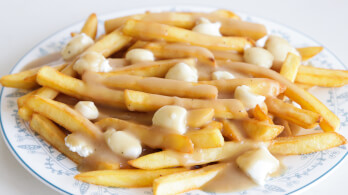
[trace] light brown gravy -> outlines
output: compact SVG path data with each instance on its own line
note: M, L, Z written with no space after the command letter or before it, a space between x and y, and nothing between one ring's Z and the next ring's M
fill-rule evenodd
M65 62L62 58L60 53L59 52L55 52L57 53L54 53L41 57L30 62L23 67L22 71L30 69L39 67L45 65L51 66L58 65L65 63Z

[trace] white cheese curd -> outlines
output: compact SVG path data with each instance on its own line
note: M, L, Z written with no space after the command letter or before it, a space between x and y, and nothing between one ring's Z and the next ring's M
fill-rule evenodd
M266 147L261 147L259 148L254 150L248 151L239 156L236 160L238 166L256 183L261 186L265 184L265 181L269 175L270 174L276 172L279 167L279 161L270 153Z
M90 38L90 37L83 33L82 33L73 37L63 48L61 52L61 54L64 60L68 60L82 53L83 51L94 43L93 39Z
M215 80L229 79L233 79L236 77L233 74L227 71L216 71L212 73L212 79Z
M81 76L85 71L102 72L108 72L112 70L112 68L109 63L107 59L102 55L98 53L94 52L88 52L84 54L80 56L80 57L75 63L73 67L73 69L79 73Z
M246 110L253 109L251 108L255 108L256 105L260 105L264 102L265 98L264 96L258 95L251 92L250 87L249 87L245 85L241 85L243 86L238 86L235 90L234 94L234 98L240 100L243 104Z
M244 58L245 62L267 68L271 68L271 65L272 67L274 57L273 56L268 50L262 48L256 47L252 47L247 49L244 51Z
M198 74L196 69L184 63L179 63L170 68L165 76L166 79L180 80L182 81L193 82L197 82L198 80Z
M293 47L288 43L288 41L282 38L277 36L271 35L267 40L265 44L265 48L274 56L274 60L279 61L284 61L286 57L289 52L293 53L299 56L300 56L299 52Z
M74 134L69 134L69 135L65 137L65 144L69 149L70 151L75 152L82 157L86 157L90 155L94 152L95 148L94 147L87 139L80 135L76 134L72 133Z
M94 103L95 102L89 101L79 101L74 107L76 111L77 111L86 118L89 119L94 119L98 118L99 114L99 112L97 108Z
M215 36L222 36L220 32L221 23L220 22L212 23L207 19L205 18L200 18L195 26L192 30L192 31L204 34Z
M187 110L184 108L179 106L171 105L166 105L157 110L154 115L152 120L153 124L154 125L168 129L172 130L172 133L183 134L187 131L186 126L187 120L186 122L187 114Z
M153 55L152 51L145 49L133 49L129 51L128 51L125 56L126 60L130 61L131 63L132 64L140 62L154 61L155 60L154 53Z
M115 153L124 157L128 159L135 159L139 157L142 151L142 149L141 142L134 136L130 133L126 131L117 131L113 128L109 128L104 134L104 137L110 149Z

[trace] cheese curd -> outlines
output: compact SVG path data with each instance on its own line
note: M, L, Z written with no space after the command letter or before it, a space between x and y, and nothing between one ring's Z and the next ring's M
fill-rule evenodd
M204 34L215 36L222 36L220 32L221 23L220 22L212 23L207 19L205 18L200 18L195 26L192 30L192 31Z
M271 68L272 66L274 57L273 56L268 50L258 47L253 47L246 49L244 52L244 58L245 62L267 68Z
M266 180L269 175L270 174L276 172L279 167L279 161L270 153L266 147L260 147L260 148L246 152L239 156L236 160L237 165L256 183L259 185L264 185Z
M180 80L182 81L193 82L197 82L198 80L198 74L196 69L184 63L179 63L170 68L165 76L166 79Z
M108 60L106 60L104 56L98 53L94 52L88 52L84 54L80 56L80 57L75 63L73 67L73 69L79 73L81 76L85 71L102 72L108 72L112 70L112 68L109 63Z
M125 56L126 60L130 61L131 63L132 64L140 62L154 61L155 59L154 55L150 50L144 49L133 49L129 51L128 51Z
M141 142L134 136L130 133L126 131L117 131L113 128L109 128L104 134L104 137L110 149L115 153L124 157L128 159L135 159L139 157L142 151L142 149Z
M233 74L227 71L216 71L212 73L212 79L215 80L229 79L233 79L236 77Z
M82 33L73 37L63 48L61 52L61 54L64 60L68 60L80 54L87 48L93 44L94 44L94 41L90 37L83 33Z
M94 152L95 149L93 145L84 137L78 134L76 134L72 133L74 134L69 134L69 135L65 137L65 144L69 149L70 151L75 152L82 157L86 157L90 155Z
M265 98L264 96L258 95L251 92L250 87L249 87L245 85L241 85L243 86L238 86L235 90L234 94L234 98L240 100L243 104L246 110L253 109L251 108L255 108L255 106L259 104L260 105L264 102Z
M77 111L86 118L89 119L94 119L98 118L99 114L99 112L97 108L94 103L95 102L87 101L79 101L74 107L76 111Z
M184 108L179 106L171 105L166 105L157 110L154 115L152 120L153 124L154 125L158 126L163 127L169 130L172 130L172 133L183 134L186 132L187 114L187 110Z
M279 61L284 61L288 53L291 52L299 56L300 56L299 52L293 47L288 43L288 41L282 38L277 36L271 35L267 40L265 44L265 48L274 56L274 60Z

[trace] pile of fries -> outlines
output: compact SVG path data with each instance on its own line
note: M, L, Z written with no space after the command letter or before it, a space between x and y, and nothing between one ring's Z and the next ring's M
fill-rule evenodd
M104 142L101 135L110 127L119 131L126 130L134 135L149 152L145 152L138 158L123 163L101 158L96 161L92 169L74 176L78 180L97 185L126 188L143 187L153 187L154 194L176 194L200 188L225 169L227 159L234 157L242 151L253 149L255 145L250 143L262 142L268 144L268 150L274 155L300 155L324 150L346 144L346 139L335 131L339 130L340 119L316 98L306 90L312 86L333 87L340 87L348 83L348 71L340 70L332 70L302 65L307 60L319 53L323 48L318 46L314 47L296 48L300 56L289 53L283 62L274 62L271 69L244 62L243 53L246 47L255 46L255 42L268 34L264 25L242 21L233 11L219 10L209 13L189 13L183 12L145 13L112 19L105 21L105 33L97 38L97 16L91 13L80 33L72 33L72 37L84 33L96 42L75 57L64 64L52 67L44 66L1 77L0 81L2 86L32 90L18 99L19 117L30 123L30 127L55 148L79 165L84 164L87 159L69 150L64 141L68 134L82 134L92 140ZM189 130L186 134L162 133L153 130L151 120L153 113L165 105L179 105L188 110L187 126ZM110 72L94 72L88 71L80 76L73 68L74 64L84 53L92 51L101 54L110 61L116 64ZM83 100L94 102L98 107L107 107L115 112L111 115L105 114L91 121L72 108L71 104L60 100L62 96L68 96L75 101ZM198 82L178 81L164 78L169 69L180 62L198 69ZM264 104L259 104L247 111L239 99L234 99L233 94L236 88L243 85L248 86L252 92L265 97ZM220 31L223 36L212 36L192 31L197 19L202 17L221 24ZM157 60L132 64L125 58L126 52L136 48L142 48L152 52ZM218 69L246 75L242 78L212 80L210 74ZM319 125L323 130L313 134L298 135L298 129L313 129ZM138 120L130 120L126 116L138 117ZM208 70L208 74L201 73L200 69ZM219 99L222 94L229 98ZM297 103L300 107L295 106L293 102Z

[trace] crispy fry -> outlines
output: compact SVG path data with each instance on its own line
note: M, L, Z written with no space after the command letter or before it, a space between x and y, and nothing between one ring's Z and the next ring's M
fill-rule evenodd
M284 92L286 88L285 85L281 84L281 83L274 80L262 78L237 78L235 79L224 79L220 80L204 81L199 81L199 83L205 84L212 85L216 86L218 88L219 92L224 92L233 93L236 87L243 85L245 85L249 86L254 93L265 96L276 96Z
M97 17L95 13L92 13L88 18L85 23L81 30L81 33L85 33L85 34L93 39L95 39L96 38L98 23Z
M259 105L255 105L257 106L253 109L253 115L255 119L261 121L265 121L269 123L269 124L273 124L273 123L272 119L268 116L267 112L266 112L263 110L262 109Z
M158 23L152 22L133 20L132 19L127 21L122 31L127 35L135 37L144 40L164 40L170 42L174 42L187 43L198 46L205 47L210 49L223 50L235 50L239 52L243 51L245 46L255 44L252 40L244 37L223 37L211 36L203 34L180 28Z
M79 132L84 133L93 137L95 137L100 134L100 130L91 122L76 111L64 104L50 99L39 97L41 96L34 95L29 98L26 102L26 106L27 106L32 110L48 118L72 132Z
M144 77L132 75L118 75L107 77L102 77L96 73L88 72L83 75L83 80L85 77L90 78L98 79L98 75L99 76L100 82L106 86L111 88L122 89L129 89L141 91L151 93L172 96L184 97L188 98L209 99L216 99L218 92L217 88L214 86L203 84L196 84L188 82L176 80L159 78L153 77Z
M187 125L190 127L199 128L207 124L213 120L214 113L214 109L212 108L203 108L201 109L197 109L191 110L188 112L187 121Z
M322 117L318 114L314 112L307 110L301 109L296 107L292 104L286 103L279 99L271 97L267 97L265 103L266 103L270 113L280 118L282 118L288 121L307 129L309 129L313 128L318 125L322 119Z
M224 144L224 139L221 133L221 129L211 126L208 125L208 126L200 130L196 130L190 131L184 135L188 136L191 139L196 149L197 148L211 148L222 147Z
M313 57L319 53L323 50L323 47L319 46L315 47L310 47L296 48L298 52L299 52L301 56L303 61L305 61Z
M348 71L344 70L333 70L308 66L301 66L298 73L296 78L296 82L303 84L311 85L315 85L325 87L341 87L347 84L348 84Z
M292 134L293 134L291 129L290 124L289 122L281 118L275 117L275 124L283 126L284 128L283 132L278 136L283 137L292 136Z
M77 153L73 152L72 152L65 146L65 142L64 140L66 135L63 132L60 128L55 125L52 121L45 117L39 114L33 114L33 116L30 122L30 125L31 129L38 133L39 135L51 145L66 156L73 161L78 164L80 163L82 159Z
M298 72L298 70L301 64L301 58L297 55L290 52L289 52L281 68L280 73L283 76L292 82L294 82L295 79Z
M281 137L274 139L269 147L270 152L274 154L285 155L293 155L306 154L320 151L335 147L346 144L346 139L341 135L335 132L325 132L321 133L317 133L305 135L289 137Z
M39 90L36 90L32 91L24 95L23 96L18 98L17 101L18 108L20 108L24 106L26 101L30 96L35 95L38 91Z
M163 60L152 62L147 62L139 63L119 68L111 72L103 73L99 73L101 76L106 77L124 74L141 76L148 77L164 77L170 68L177 64L178 63L182 62L190 66L195 66L196 62L197 61L193 58L190 58L186 59L179 59Z
M167 175L180 172L187 171L187 169L183 168L173 168L171 169L147 170L126 169L118 170L108 170L94 171L81 173L75 176L75 179L88 183L92 184L105 186L112 187L131 188L150 187L153 185L153 181L157 178Z
M274 139L276 137L283 131L284 127L282 126L277 125L269 124L266 122L259 121L254 119L248 119L242 121L242 125L245 131L250 138L257 141L266 141Z
M223 124L222 135L228 139L228 140L233 141L241 141L245 139L245 137L243 134L243 130L240 123L238 122L237 121L224 119L222 122L223 122Z
M285 95L294 101L301 105L302 108L315 112L321 115L323 119L320 123L320 127L325 131L334 131L338 129L340 124L339 118L333 113L322 103L319 100L309 93L301 88L300 88L283 77L276 72L262 67L245 63L225 63L224 66L229 68L243 72L247 72L255 76L267 77L276 80L287 87L286 92L285 90Z
M105 130L109 127L115 128L117 130L126 130L130 132L141 140L141 142L148 146L152 148L161 148L166 149L164 148L175 150L181 152L189 153L193 151L193 145L190 139L186 136L175 134L165 134L158 131L154 134L154 130L147 126L134 123L114 118L105 118L95 123L100 129Z
M129 90L125 90L125 102L128 109L132 111L139 111L144 112L155 111L163 106L168 105L179 105L187 109L208 108L214 108L215 112L215 117L222 118L244 118L248 116L242 104L239 100L233 99L223 99L209 100L193 99L172 97L160 95L146 93L137 91Z
M312 85L300 83L295 83L297 86L305 90L309 90L311 88L315 86Z
M233 12L229 10L222 9L218 9L218 10L212 12L212 14L214 14L218 15L222 17L234 19L239 20L241 20L239 16Z
M244 60L243 55L235 51L225 51L215 50L211 50L211 51L213 54L215 59L221 61L226 61L239 62L243 62Z
M181 193L200 188L201 187L216 176L220 172L225 168L227 164L218 164L216 165L211 165L200 169L183 172L177 173L172 174L155 179L153 187L154 195L173 195Z

